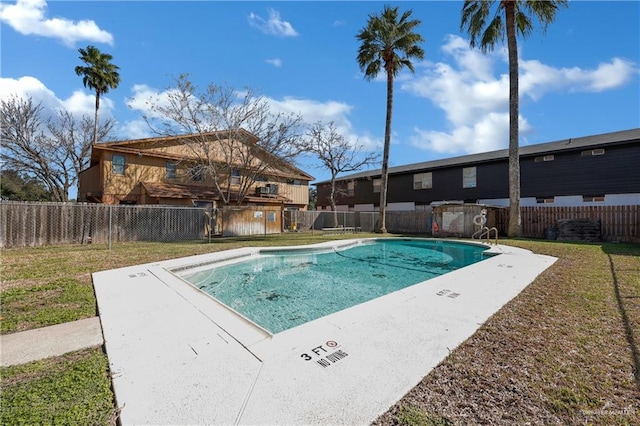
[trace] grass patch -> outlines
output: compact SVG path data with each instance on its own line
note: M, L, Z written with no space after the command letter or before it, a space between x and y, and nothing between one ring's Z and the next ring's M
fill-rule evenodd
M607 243L601 244L577 244L541 241L510 240L505 243L560 258L555 264L544 272L518 296L490 318L478 331L460 346L394 406L375 421L377 425L406 424L406 405L423 413L428 418L452 419L453 424L484 424L501 425L524 424L566 424L623 425L640 424L640 381L638 347L640 340L640 245Z
M61 277L40 285L36 284L23 287L14 287L2 292L2 320L1 329L3 333L30 329L72 321L90 317L96 315L95 298L92 285L87 277L81 280L71 277Z
M640 424L640 245L607 243L599 244L576 244L547 241L507 240L503 243L560 258L557 262L543 273L518 296L499 311L385 414L376 420L374 424L431 425L484 424L501 425L524 424L574 424L623 425ZM209 243L117 243L110 252L104 246L74 245L2 250L2 334L94 316L96 305L90 278L91 272L248 246L275 246L309 244L343 238L353 238L354 234L327 237L301 233L250 238L225 238ZM2 424L110 424L114 412L105 356L99 349L2 370ZM381 237L374 234L360 234L359 237Z
M306 233L291 233L248 238L219 238L210 243L199 241L173 243L151 242L133 242L113 244L111 252L103 245L64 245L2 250L2 284L0 312L0 333L7 334L96 316L96 303L90 273L139 264L250 246L277 246L310 244L337 239L354 238L354 233L334 236ZM363 233L358 237L371 237L380 235Z
M9 425L42 425L46 424L65 425L77 424L106 425L115 424L116 417L113 402L113 396L110 386L107 358L100 348L72 353L61 357L34 362L18 366L0 368L2 388L0 418L0 424Z

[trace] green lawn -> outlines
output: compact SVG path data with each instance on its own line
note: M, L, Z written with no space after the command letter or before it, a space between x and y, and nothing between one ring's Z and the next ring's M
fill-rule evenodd
M400 401L377 420L377 424L554 424L640 424L640 245L620 244L575 244L543 241L509 240L502 242L558 257L559 261L541 275L524 291L489 320ZM96 308L90 274L96 271L246 246L309 244L339 238L352 238L354 234L328 237L299 233L242 239L220 239L210 243L118 243L109 252L104 245L74 245L2 250L1 333L10 333L95 316ZM111 392L107 359L99 348L20 366L0 368L2 391L0 424L113 424L117 416ZM374 234L359 234L368 238Z

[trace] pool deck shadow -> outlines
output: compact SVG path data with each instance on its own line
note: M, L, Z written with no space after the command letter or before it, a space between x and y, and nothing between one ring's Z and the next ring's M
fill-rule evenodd
M186 284L166 270L182 263L195 263L212 258L214 254L95 273L93 278L117 403L121 409L121 424L368 424L395 403L507 302L517 295L556 259L517 248L498 245L490 249L498 255L473 265L307 323L272 336L246 322L194 287Z

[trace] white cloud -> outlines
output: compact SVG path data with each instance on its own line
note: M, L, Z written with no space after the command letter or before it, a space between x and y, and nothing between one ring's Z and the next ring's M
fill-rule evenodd
M136 119L127 121L120 127L120 131L126 139L139 139L151 137L154 135L145 121L141 119Z
M282 60L278 58L274 58L272 59L268 59L264 61L270 64L277 68L280 68L282 65Z
M44 18L47 6L46 0L17 0L16 4L0 4L0 21L8 25L18 32L25 35L34 35L59 39L66 45L71 47L77 42L83 40L113 44L113 37L110 33L99 28L93 20L83 20L75 22L64 18Z
M509 77L505 69L508 61L505 48L484 55L480 51L470 49L467 40L455 35L449 35L441 49L448 62L425 62L417 66L419 74L404 82L401 88L417 96L426 98L443 111L450 127L444 130L426 130L415 128L415 134L411 139L412 145L421 149L445 154L474 153L504 148L508 146L508 111ZM597 68L589 70L576 67L570 68L555 68L535 60L520 60L519 90L521 99L527 97L537 102L546 93L564 90L571 92L597 92L619 87L629 81L638 70L633 62L614 57L610 62L599 64ZM522 114L519 118L520 133L523 138L533 129Z
M345 103L336 101L321 101L291 97L285 97L281 100L277 100L272 98L267 98L271 109L276 112L300 114L305 124L312 124L318 121L326 123L333 122L338 132L348 141L353 144L362 146L365 150L370 151L376 150L382 146L382 139L373 137L370 133L357 133L348 117L354 107Z
M378 149L382 144L381 140L368 134L359 134L354 130L351 122L348 117L354 107L345 103L336 101L322 101L289 97L278 99L265 96L264 99L273 113L299 114L305 124L312 124L318 121L322 121L326 123L333 121L338 131L349 141L362 145L368 150ZM138 111L143 115L151 116L151 106L168 102L169 91L159 91L144 85L134 85L133 94L127 101L127 105L133 110ZM133 138L151 136L148 128L142 119L127 122L122 130L128 132L127 137ZM239 96L245 95L239 92Z
M126 105L131 109L140 113L140 118L128 121L123 124L121 131L127 139L132 139L150 137L154 135L149 126L143 117L156 118L161 116L153 110L152 106L169 106L171 90L160 91L148 86L144 84L137 84L132 87L133 95L125 101Z
M601 92L619 87L631 80L634 74L638 73L638 69L632 61L614 57L610 62L598 64L597 68L589 70L582 69L578 67L566 68L554 68L535 60L520 60L521 75L520 80L520 92L536 100L548 92L566 89L571 92Z
M268 10L269 15L268 19L265 19L255 13L251 12L248 18L249 24L266 34L286 37L289 36L297 36L298 34L290 23L281 19L279 12L273 9Z
M77 117L84 115L90 115L92 118L95 110L95 96L88 92L76 91L67 99L58 98L56 94L45 86L41 81L34 77L29 76L25 76L18 79L6 78L0 78L0 99L7 99L13 95L23 98L31 97L34 103L41 103L42 107L42 115L45 119L55 115L56 111L63 109L67 110ZM101 100L99 112L100 117L111 117L114 104L110 99L103 96Z

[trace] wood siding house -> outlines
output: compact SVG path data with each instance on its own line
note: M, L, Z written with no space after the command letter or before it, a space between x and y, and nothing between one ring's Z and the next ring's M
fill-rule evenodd
M640 205L640 129L630 130L520 147L521 187L521 206ZM479 203L500 206L509 206L508 181L508 149L394 167L389 168L389 183L387 199L388 210L420 210L433 203L452 202ZM380 169L340 177L338 184L343 195L338 200L339 210L374 211L379 209ZM318 182L318 209L329 209L330 182Z
M78 201L111 204L150 204L222 207L227 199L228 205L259 206L280 206L284 209L305 210L308 206L309 198L308 183L315 178L259 147L255 136L243 130L235 133L235 140L229 141L228 133L222 132L131 140L93 144L89 167L79 174ZM209 169L200 167L204 162L217 169L217 189Z

